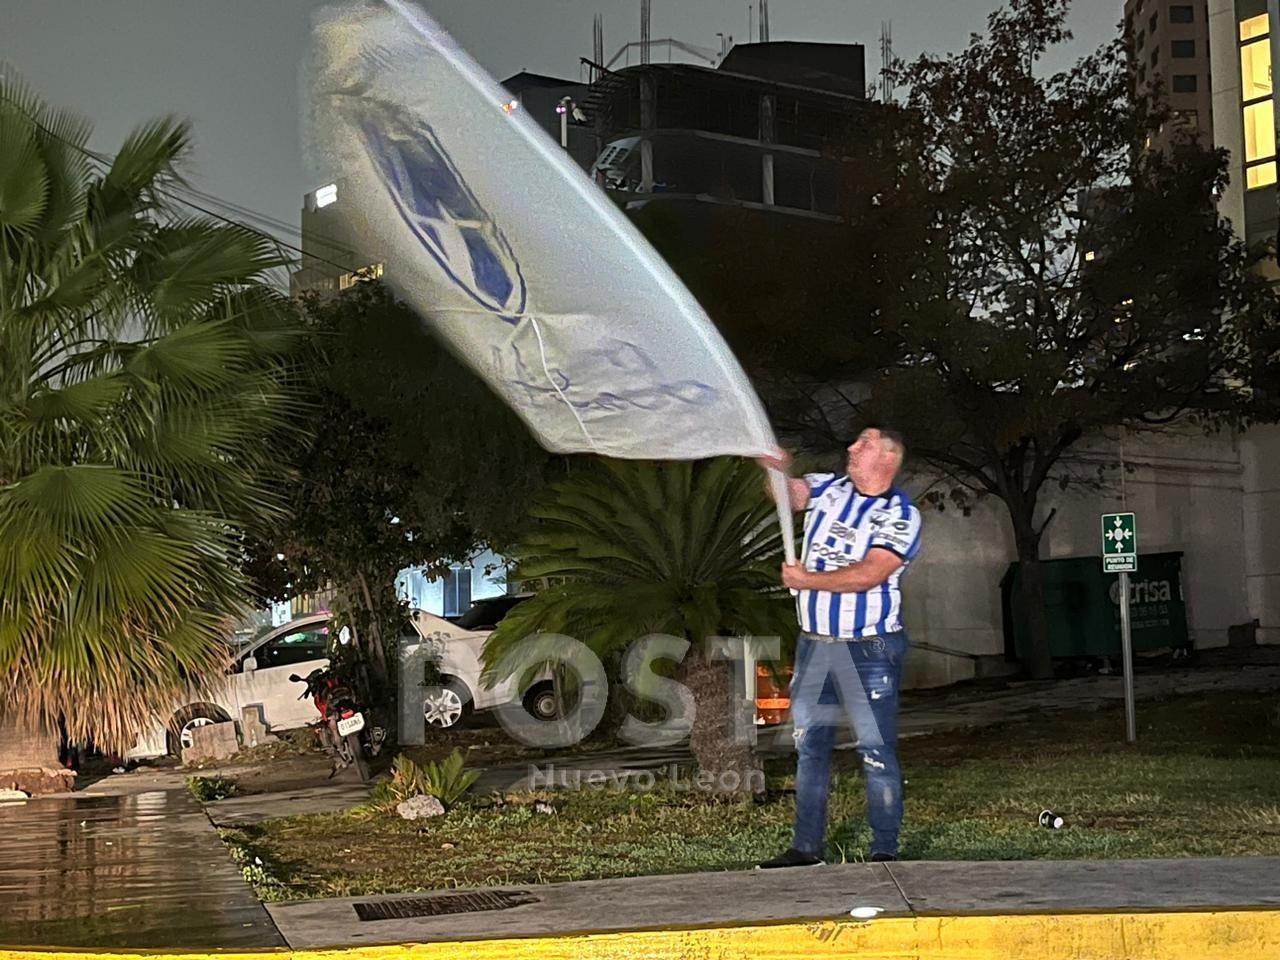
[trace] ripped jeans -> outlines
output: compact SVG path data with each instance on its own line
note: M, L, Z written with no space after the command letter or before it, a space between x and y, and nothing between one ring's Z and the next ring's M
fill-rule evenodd
M837 726L850 722L856 735L866 783L868 823L872 831L871 853L896 854L903 813L901 776L897 753L897 720L900 678L908 640L904 631L879 636L849 640L816 639L812 634L800 633L791 685L791 707L798 761L796 777L796 819L793 847L808 854L823 857L833 747Z

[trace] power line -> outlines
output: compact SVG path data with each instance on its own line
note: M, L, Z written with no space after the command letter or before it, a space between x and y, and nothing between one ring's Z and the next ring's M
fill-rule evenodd
M291 224L279 219L233 202L202 191L188 185L178 185L175 189L188 194L245 219L254 220L273 228L302 238L306 235L300 226ZM329 237L319 237L325 244L343 254L354 256L355 251L338 243Z
M280 247L294 251L304 257L319 261L353 274L362 269L349 266L305 250L267 231L242 221L233 219L191 200L175 195L177 191L184 190L209 202L213 202L234 210L236 205L180 184L169 186L156 187L157 191L172 200L196 210L215 219L259 235L271 241ZM115 159L115 155L98 153L62 136L23 111L24 115L47 135L65 144L91 160L109 168ZM22 105L10 97L0 94L0 98L12 104L22 111ZM264 222L275 219L241 207Z
M219 207L249 220L255 220L269 227L291 234L302 234L300 227L266 214L205 192L188 185L174 187L178 191Z
M218 213L192 200L179 197L170 197L181 203L206 215L257 234L272 241L282 247L296 252L305 257L320 261L339 268L349 273L356 273L360 269L343 264L304 250L300 247L282 239L266 231Z

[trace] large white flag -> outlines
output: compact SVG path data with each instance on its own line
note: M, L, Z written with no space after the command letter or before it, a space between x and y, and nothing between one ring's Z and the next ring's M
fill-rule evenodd
M384 258L387 280L521 416L545 447L558 452L590 452L622 458L691 459L723 454L761 455L777 447L762 406L735 358L695 299L612 202L523 110L510 109L509 96L428 15L400 0L328 10L316 20L310 127L318 161L339 181L339 203L366 248Z

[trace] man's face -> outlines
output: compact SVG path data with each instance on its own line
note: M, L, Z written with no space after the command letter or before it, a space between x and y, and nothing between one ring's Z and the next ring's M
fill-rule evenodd
M885 465L886 459L892 454L883 443L880 432L875 429L868 429L861 432L857 438L847 449L847 470L850 476L865 476L880 469Z

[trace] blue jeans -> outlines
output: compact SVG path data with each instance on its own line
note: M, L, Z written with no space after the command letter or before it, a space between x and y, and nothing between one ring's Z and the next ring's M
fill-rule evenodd
M881 636L850 640L824 640L802 633L799 638L791 687L791 707L797 753L795 849L823 857L833 747L837 725L851 721L863 762L867 799L867 818L872 831L871 853L897 854L903 809L900 768L897 753L897 720L901 671L907 647L906 633L901 631Z

